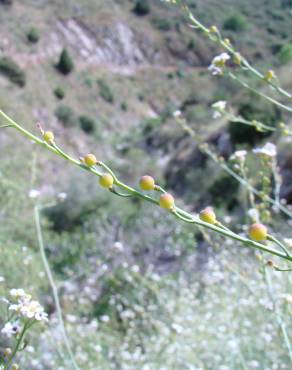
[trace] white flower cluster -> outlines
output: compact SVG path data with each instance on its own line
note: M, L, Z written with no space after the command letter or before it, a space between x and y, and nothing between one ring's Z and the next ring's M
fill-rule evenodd
M273 158L276 157L277 153L277 149L275 145L272 143L268 142L261 148L252 149L255 154L257 154Z
M10 311L14 311L20 315L26 318L31 319L38 321L42 321L46 322L48 321L48 317L47 313L45 313L43 308L38 301L32 300L30 295L26 294L23 289L12 289L10 292L11 297L13 297L16 301L16 303L10 304L9 309Z
M211 64L208 68L209 71L211 71L212 75L222 75L227 61L230 59L230 55L228 53L224 52L224 53L214 57Z
M212 104L212 108L214 109L213 118L215 119L219 118L224 115L225 111L226 111L226 107L227 103L226 101L218 101Z
M244 162L247 154L247 151L245 150L238 150L234 152L230 158L232 160L234 160L240 162Z

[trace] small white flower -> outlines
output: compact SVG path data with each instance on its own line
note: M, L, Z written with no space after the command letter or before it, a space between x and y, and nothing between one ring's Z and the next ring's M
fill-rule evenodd
M224 53L221 54L213 58L211 65L207 68L212 72L212 75L222 75L226 63L230 58L229 54L224 52Z
M256 154L267 156L272 158L277 156L277 149L275 145L272 143L269 142L265 144L264 147L260 148L253 149L253 152Z
M57 197L59 201L63 201L66 200L67 196L67 193L63 192L60 192L57 196Z
M256 208L252 208L248 210L247 213L250 218L255 222L257 222L259 219L259 212Z
M10 291L10 295L15 298L18 299L24 298L27 297L27 296L24 290L22 289L11 289Z
M177 111L173 112L173 117L177 118L181 116L182 112L179 110L175 110Z
M8 324L7 322L3 328L2 327L1 333L9 337L10 337L19 333L20 327L19 323L17 322L12 323L8 322Z
M5 280L6 279L2 276L0 276L0 283L4 282Z
M292 248L292 238L284 238L283 240L286 245L291 248Z
M39 197L40 193L40 191L36 189L31 189L28 194L29 198L34 199Z
M232 160L236 160L240 162L243 162L245 160L247 153L247 151L245 150L237 150L239 151L235 151L230 158Z
M124 247L122 243L118 241L114 243L113 246L114 249L119 252L123 252L124 251Z
M218 101L213 104L212 103L212 108L215 110L213 114L213 118L216 119L221 117L224 113L226 108L227 102L225 101Z

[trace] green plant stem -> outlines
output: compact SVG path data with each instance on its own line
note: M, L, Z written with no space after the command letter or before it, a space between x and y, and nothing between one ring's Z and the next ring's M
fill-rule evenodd
M240 242L245 246L261 250L277 256L289 261L292 262L292 257L288 256L280 251L271 248L261 243L256 242L244 237L238 235L228 230L223 229L217 226L209 224L200 220L199 218L175 206L175 211L173 215L182 220L208 229L216 232L224 236ZM48 144L31 133L15 122L3 112L0 109L0 117L6 119L9 123L14 125L17 130L30 139L48 149L52 152L60 156L79 167L92 173L99 177L102 175L91 167L89 167L81 163L54 146ZM159 201L149 196L142 193L122 182L114 175L114 184L128 193L132 195L156 205L159 205ZM106 165L107 171L109 169Z
M197 146L201 152L205 154L222 168L222 169L250 191L257 196L261 196L261 192L248 183L245 179L240 176L228 166L224 163L218 160L218 159L210 149L208 149L208 144L201 144ZM266 197L266 201L275 206L282 212L291 218L292 218L292 213L285 207L280 203L276 202L274 199L267 195ZM196 140L196 135L194 131L183 119L175 120L183 129L185 131L192 137L195 142Z
M284 244L279 241L278 239L271 235L268 235L268 240L272 241L273 242L279 246L285 253L287 256L291 256L291 255L287 249L284 245Z
M290 340L287 331L285 322L284 322L276 300L274 295L272 282L271 279L269 272L265 266L264 267L264 274L268 289L268 293L272 302L273 306L274 313L275 313L278 325L282 333L285 345L286 345L288 351L289 357L291 363L292 365L292 350Z
M59 299L57 287L56 287L50 267L46 256L45 251L41 227L40 218L40 211L39 207L35 204L34 211L34 215L37 234L39 248L42 259L43 264L51 287L55 303L57 315L58 319L65 345L73 367L76 370L80 370L74 358L70 343L67 335L63 319L61 307Z
M228 71L228 74L231 79L235 80L241 85L247 89L258 95L274 104L283 109L287 111L292 112L292 108L287 106L286 105L271 97L267 95L252 87L245 81L244 81L237 76L236 75L235 73Z
M181 7L182 10L190 20L192 23L192 27L200 30L212 41L218 45L222 47L232 55L239 54L237 50L234 49L232 45L222 38L220 32L214 33L210 32L209 28L205 27L192 13L187 5L182 0L178 0L173 3ZM240 54L241 60L239 66L242 70L246 71L247 70L263 82L264 82L275 90L281 95L291 100L292 94L287 91L271 80L266 79L264 75L249 63L245 57ZM254 92L282 108L291 112L292 112L292 108L287 106L272 98L255 90ZM251 89L248 84L242 84L245 88Z
M28 326L28 322L27 321L24 325L24 326L17 341L16 345L9 359L5 365L5 368L4 366L3 370L7 370L11 364L20 347L26 331L29 325Z

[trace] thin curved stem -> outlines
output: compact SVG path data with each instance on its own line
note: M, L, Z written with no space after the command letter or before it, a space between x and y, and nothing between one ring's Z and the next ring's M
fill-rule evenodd
M190 223L200 226L218 233L226 237L230 238L239 242L246 246L261 250L282 258L291 262L292 261L292 257L275 249L269 247L261 243L256 242L236 234L228 230L223 229L215 225L212 225L202 221L197 217L175 206L175 212L172 212L175 216L184 221ZM0 110L0 117L5 118L9 123L14 124L15 128L28 138L45 147L54 153L60 156L81 168L90 172L99 177L102 175L91 167L89 167L81 163L54 146L48 144L31 133L19 125ZM156 205L159 205L159 201L156 199L144 194L122 182L115 176L115 185L136 197L144 200ZM105 165L107 170L111 171L108 166Z
M283 321L281 313L273 292L273 287L270 275L265 266L264 268L264 274L268 289L268 293L273 305L273 309L277 320L278 325L281 331L283 336L284 342L287 348L289 357L291 363L292 365L292 349L290 340L288 334L285 322Z
M210 29L203 25L192 13L189 8L184 1L180 0L176 0L171 2L174 4L180 6L183 12L184 12L191 22L191 27L202 31L204 35L216 44L222 47L232 55L240 54L240 62L238 66L243 70L248 71L258 78L260 80L268 85L278 92L278 93L291 101L292 94L287 91L280 86L272 80L265 77L262 73L252 66L250 62L236 50L234 48L231 44L229 40L223 39L221 35L219 30L210 33ZM264 98L284 109L292 112L292 108L285 105L279 102L279 101L268 96L260 93L255 90L254 92L258 93L260 95ZM242 85L249 89L251 88L247 85Z
M37 234L39 248L43 264L51 287L55 303L57 315L62 334L67 351L71 361L72 365L75 370L80 370L74 358L73 352L67 335L63 319L61 306L56 285L46 256L45 251L41 227L40 218L40 214L39 207L36 205L34 208L34 213L35 223Z

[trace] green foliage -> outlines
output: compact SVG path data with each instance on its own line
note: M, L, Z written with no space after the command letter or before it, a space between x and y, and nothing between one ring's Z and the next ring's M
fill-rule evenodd
M168 31L172 29L173 25L171 20L166 18L160 18L156 17L152 19L152 23L154 26L156 28L162 31Z
M55 87L54 94L58 99L62 100L65 96L65 92L62 87L57 87L56 89Z
M27 36L27 38L29 42L33 43L37 43L39 40L39 33L37 29L33 27L28 31Z
M15 61L14 61L9 57L4 57L0 58L0 73L5 76L13 83L21 87L25 86L26 80L26 76L24 71L17 65Z
M144 16L150 13L150 5L148 0L136 0L135 3L133 10L134 13L139 16Z
M284 45L283 45L280 50L278 54L279 59L282 64L286 64L290 62L291 62L292 58L292 43L288 43Z
M257 120L266 124L269 126L274 127L276 123L281 119L281 113L278 108L270 104L265 101L261 101L257 98L251 95L241 101L238 105L238 111L239 115L248 120ZM237 122L231 122L229 125L229 132L231 136L231 140L235 143L245 143L253 145L258 141L272 134L269 132L263 132L257 131L254 127L244 124Z
M12 5L13 4L13 0L0 0L0 4L7 5Z
M126 112L127 110L128 112L128 106L127 102L122 102L121 105L121 109Z
M96 82L98 83L100 95L105 101L109 103L113 103L114 101L114 96L112 91L110 87L103 79L100 79Z
M245 30L247 26L247 22L246 18L242 15L238 13L236 13L230 16L224 21L223 26L224 29L227 30L235 32L239 32Z
M59 57L59 61L56 67L62 74L66 75L70 73L73 69L74 68L74 64L73 60L70 55L67 49L65 48L64 47Z
M227 209L231 209L235 207L237 203L236 198L237 192L239 188L239 183L235 179L231 177L227 174L223 174L217 178L208 190L212 200L212 204L213 204L217 207L226 207ZM227 199L226 194L229 194Z
M95 120L90 117L86 116L87 115L83 115L79 117L79 121L81 129L86 133L88 134L93 133L96 129L96 124Z
M66 105L59 105L55 111L55 114L59 121L61 121L64 125L65 126L74 126L78 123L77 122L74 112L71 107L70 107Z

